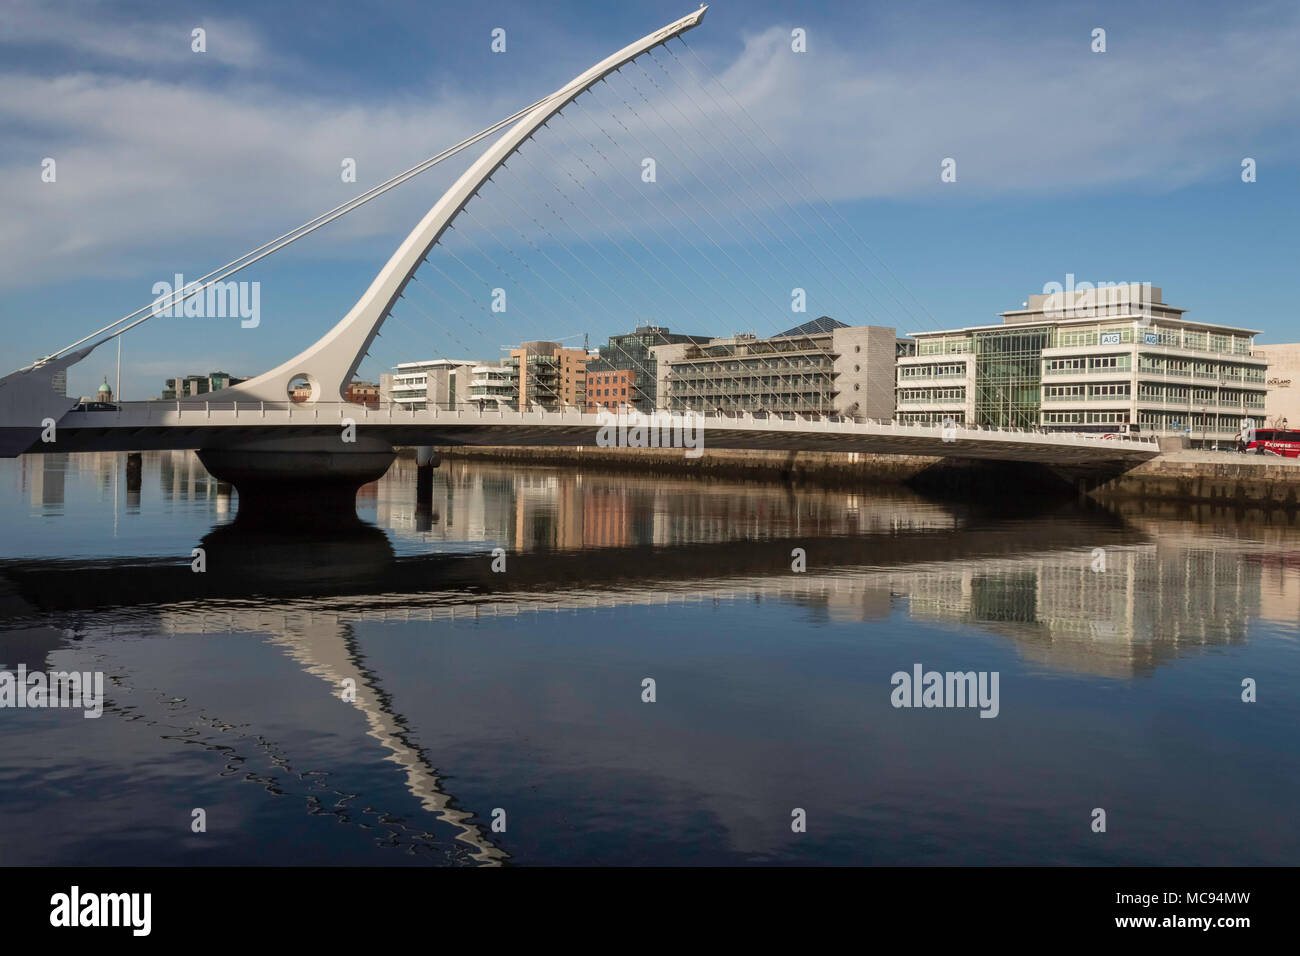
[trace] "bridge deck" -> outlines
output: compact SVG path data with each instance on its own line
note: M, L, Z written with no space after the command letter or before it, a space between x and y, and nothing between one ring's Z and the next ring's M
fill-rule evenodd
M378 408L340 403L207 403L154 401L122 404L117 411L71 411L58 421L55 442L36 442L27 453L215 448L275 437L340 436L346 423L354 422L356 434L381 438L395 445L596 446L602 427L616 418L572 410L564 412L485 410L475 408L410 410L390 405ZM1114 461L1138 463L1158 455L1155 438L1117 435L1110 437L1015 430L987 430L855 421L809 416L764 417L743 412L736 416L696 415L705 448L880 453L1068 464ZM617 421L625 425L636 421L620 415Z

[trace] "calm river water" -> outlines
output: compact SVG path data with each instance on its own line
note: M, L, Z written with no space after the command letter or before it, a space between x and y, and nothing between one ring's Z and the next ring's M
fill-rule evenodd
M361 524L340 527L325 515L313 529L287 536L234 523L237 504L188 453L146 453L139 482L128 480L125 455L55 455L0 461L0 672L102 672L103 716L89 720L76 708L0 707L0 864L1294 864L1300 860L1300 526L1294 516L1133 506L1122 514L1080 503L945 502L900 490L839 491L453 462L437 470L431 507L417 507L415 464L404 460L358 497ZM899 707L893 674L932 671L997 676L996 706Z

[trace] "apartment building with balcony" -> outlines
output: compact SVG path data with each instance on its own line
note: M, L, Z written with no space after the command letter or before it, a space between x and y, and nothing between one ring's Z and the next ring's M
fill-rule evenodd
M804 414L833 414L862 419L890 420L894 409L894 365L900 346L894 329L874 326L851 326L830 317L823 316L767 339L745 334L703 342L655 346L657 407L673 411L690 410L709 412L759 411Z
M485 409L509 409L513 410L518 408L518 393L514 368L499 364L480 364L472 367L471 372L469 399L472 404Z
M1164 304L1161 289L1147 285L1128 284L1030 297L1021 309L1002 313L1002 324L912 334L918 345L914 356L899 357L897 372L897 418L904 423L940 423L945 420L985 427L1017 427L1074 432L1139 431L1161 435L1189 435L1196 446L1233 441L1246 417L1263 424L1267 359L1254 350L1256 330L1184 319L1185 310Z
M511 371L516 390L517 407L520 411L532 409L558 410L565 407L581 407L585 406L586 364L590 357L586 349L563 348L558 343L547 341L523 342L518 349L512 349L502 365Z
M472 368L479 363L472 360L435 359L395 365L393 372L381 374L379 386L380 402L393 404L406 409L417 411L434 407L451 410L470 401Z

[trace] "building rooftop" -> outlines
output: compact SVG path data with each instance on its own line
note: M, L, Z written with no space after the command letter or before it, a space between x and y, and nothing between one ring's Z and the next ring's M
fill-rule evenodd
M1046 315L1040 320L1025 321L961 327L952 329L907 333L910 338L919 338L1008 329L1008 327L1031 327L1053 325L1088 324L1092 325L1109 322L1119 324L1139 318L1137 314L1123 316L1094 316L1078 318L1054 318ZM1210 331L1220 331L1233 334L1259 335L1262 331L1218 323L1207 323L1190 320L1178 316L1156 317L1147 316L1157 325L1189 326Z
M772 338L793 337L828 333L839 328L848 328L847 324L824 315L816 319L811 320L784 332L772 336Z
M434 367L463 366L470 366L478 364L480 360L434 359L425 361L401 363L393 367L397 370L409 369L416 370Z

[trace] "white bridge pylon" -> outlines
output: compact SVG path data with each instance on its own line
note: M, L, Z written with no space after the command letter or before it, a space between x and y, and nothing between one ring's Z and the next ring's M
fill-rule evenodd
M331 331L298 355L264 374L206 396L215 401L285 401L291 382L305 378L312 388L308 403L345 401L345 392L378 331L410 279L454 219L500 167L531 136L562 109L607 76L647 52L701 23L708 6L702 4L700 9L615 52L544 99L495 142L449 189L401 244L352 309Z

